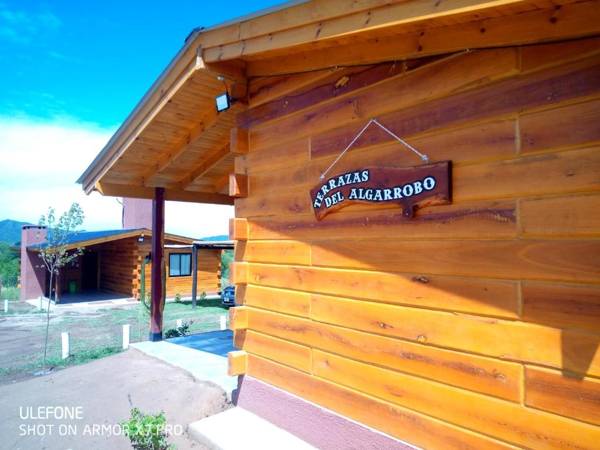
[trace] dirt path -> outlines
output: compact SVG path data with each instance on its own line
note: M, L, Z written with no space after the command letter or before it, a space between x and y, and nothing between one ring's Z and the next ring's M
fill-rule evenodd
M211 384L197 381L187 373L130 349L126 352L86 364L65 369L53 374L17 383L0 386L0 434L2 441L1 448L12 449L130 449L128 438L118 435L117 423L128 418L132 404L145 412L165 411L167 422L177 434L182 429L181 435L171 436L170 441L180 449L192 448L199 450L205 448L187 437L186 429L189 423L228 408L225 393L219 388ZM74 414L80 414L81 418L59 420L56 416L51 419L37 419L27 417L30 406L37 415L38 407L43 407L42 413L47 412L47 407L62 407Z

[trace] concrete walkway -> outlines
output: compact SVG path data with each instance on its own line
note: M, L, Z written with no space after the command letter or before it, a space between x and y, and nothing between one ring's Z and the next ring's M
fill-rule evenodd
M184 370L191 374L196 380L212 382L222 388L227 394L230 401L232 391L237 388L237 377L227 376L227 363L226 352L233 350L231 337L227 337L227 331L219 332L204 333L184 338L178 338L167 341L153 342L143 342L132 344L132 347L148 355ZM174 343L177 339L180 343Z
M316 450L316 448L288 432L246 410L236 407L203 419L190 424L188 430L189 435L211 450L255 450L274 449L297 450Z
M169 339L167 342L210 353L225 357L226 357L228 352L236 350L233 344L233 332L229 330L224 330L220 331L216 331L200 333L183 337Z

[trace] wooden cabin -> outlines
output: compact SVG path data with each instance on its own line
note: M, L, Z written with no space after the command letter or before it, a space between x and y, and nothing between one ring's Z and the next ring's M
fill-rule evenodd
M82 254L61 269L52 290L57 292L59 301L65 298L69 301L80 301L104 299L103 293L139 299L146 293L150 292L150 274L152 265L150 260L151 242L152 234L150 229L124 229L77 233L67 244L67 250L81 249ZM192 296L194 281L197 293L215 294L220 292L221 260L221 252L228 247L227 242L205 242L170 234L165 234L166 296L172 298L178 294L184 298ZM49 280L42 268L39 280L25 271L25 267L30 263L39 265L37 252L45 241L35 244L25 245L27 255L22 266L21 282L24 299L36 298L40 295L50 296ZM41 232L45 235L46 229L34 226L26 226L23 233ZM196 257L196 278L193 277L193 256ZM144 282L146 287L144 292L141 286Z
M234 275L240 305L231 311L237 352L230 354L230 372L242 376L236 402L320 448L563 448L594 449L600 441L600 3L596 1L336 1L316 0L291 4L217 27L196 30L80 180L85 191L154 199L155 237L162 233L161 206L165 199L236 205L230 237L236 240ZM161 278L153 273L153 330L160 339ZM217 113L214 100L227 89L232 107Z

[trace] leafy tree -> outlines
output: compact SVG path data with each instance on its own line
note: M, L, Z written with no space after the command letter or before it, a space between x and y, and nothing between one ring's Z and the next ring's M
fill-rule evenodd
M78 233L84 219L84 213L78 203L73 203L69 209L58 218L56 217L54 208L49 208L48 213L40 218L39 225L47 227L47 236L46 243L42 245L39 252L39 256L44 266L49 274L50 297L46 313L46 328L44 348L44 366L46 363L50 315L50 301L53 300L56 304L58 293L53 289L56 278L59 275L60 269L82 254L83 250L79 248L72 250L68 250L68 245Z
M20 260L19 249L2 242L0 242L0 283L4 286L17 286L20 269Z
M230 286L230 266L233 259L234 253L233 255L233 250L223 250L221 254L221 283L222 287Z

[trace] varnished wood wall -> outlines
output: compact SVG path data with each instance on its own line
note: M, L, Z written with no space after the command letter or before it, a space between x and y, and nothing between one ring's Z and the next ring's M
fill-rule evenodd
M598 448L600 435L600 127L600 39L477 51L417 63L385 65L253 80L251 108L238 117L239 126L249 128L250 153L236 159L236 172L248 174L249 196L235 201L237 231L236 258L233 273L242 307L234 312L237 345L248 352L246 373L416 445L428 448L484 448L527 447ZM317 223L311 210L309 190L319 183L319 175L372 116L435 160L453 160L453 205L423 209L411 220L404 219L398 207L351 206ZM366 165L407 166L420 164L416 156L379 131L372 130L339 162L333 173Z
M100 290L127 295L134 295L138 270L137 262L138 260L138 243L136 237L131 237L101 244L96 247L98 249L100 270Z
M213 294L220 291L221 250L205 249L198 249L197 288L198 297L202 293ZM192 276L169 277L169 255L172 253L191 253L191 250L167 249L165 251L166 279L166 294L169 298L179 294L184 297L191 297L192 289ZM151 277L151 264L147 264L145 277L146 285L146 291L150 293Z

